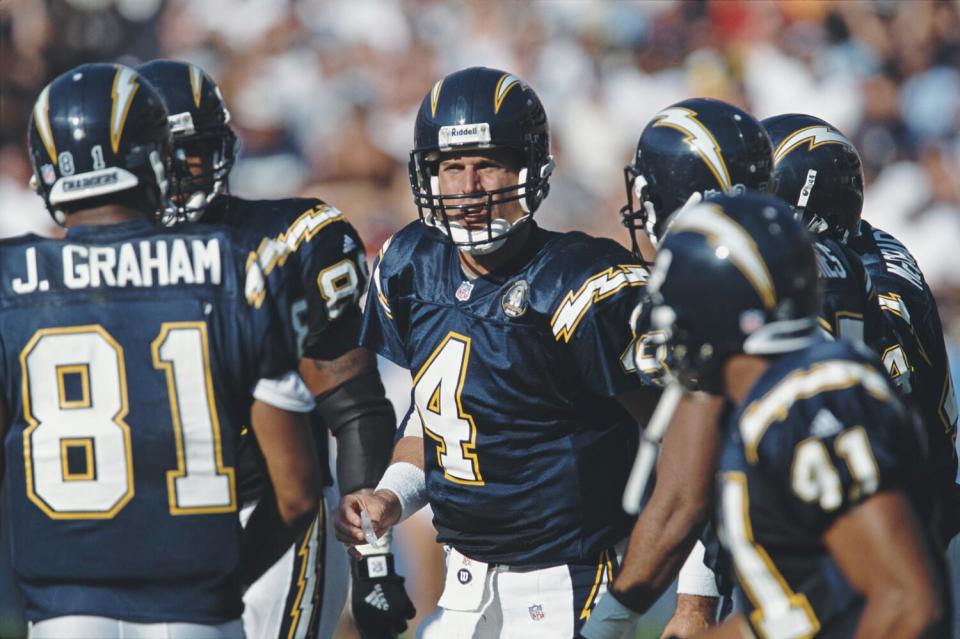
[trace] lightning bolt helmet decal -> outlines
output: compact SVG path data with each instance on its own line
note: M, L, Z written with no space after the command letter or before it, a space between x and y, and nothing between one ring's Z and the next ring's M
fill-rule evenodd
M654 127L671 127L685 134L684 140L690 144L696 151L707 165L715 177L719 186L723 192L729 192L732 186L729 172L719 146L715 137L697 118L697 113L690 109L679 107L670 107L658 113L654 118Z

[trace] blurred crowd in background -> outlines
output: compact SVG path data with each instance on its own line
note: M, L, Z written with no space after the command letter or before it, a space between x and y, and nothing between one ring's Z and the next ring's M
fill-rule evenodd
M530 82L548 108L557 165L552 195L539 215L542 224L559 229L576 228L625 240L616 215L623 196L622 170L646 121L661 108L689 96L711 96L739 104L761 118L784 112L809 112L832 122L856 142L864 160L868 189L864 216L899 237L915 253L939 299L954 342L960 342L960 272L953 254L960 248L960 10L954 1L700 1L504 0L8 0L0 5L0 121L0 236L49 226L40 201L26 189L29 171L24 150L24 133L35 94L54 76L81 62L114 60L131 64L161 56L199 63L221 86L244 148L230 184L233 192L250 197L317 195L347 212L373 253L384 239L416 215L408 189L407 162L416 108L437 78L460 67L480 64L510 70Z
M160 56L198 63L220 84L243 147L231 179L231 191L246 197L318 196L346 212L365 240L371 256L389 235L416 217L406 172L415 116L422 97L439 77L464 66L484 65L512 71L534 86L547 108L557 166L550 197L537 215L542 225L559 230L577 229L628 241L616 214L624 199L622 167L630 159L643 126L659 110L688 96L716 97L740 105L761 118L785 112L807 112L832 122L858 144L868 183L864 217L898 237L914 252L939 302L955 365L960 361L960 3L953 1L840 1L364 0L3 0L0 11L0 237L27 232L58 233L38 197L27 189L30 170L25 150L25 133L35 95L53 77L82 62L117 61L132 65Z

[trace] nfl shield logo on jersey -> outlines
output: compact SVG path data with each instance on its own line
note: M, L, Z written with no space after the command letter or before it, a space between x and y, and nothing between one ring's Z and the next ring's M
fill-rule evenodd
M464 280L461 284L455 293L455 298L459 301L464 302L470 299L474 286L472 282Z
M529 614L532 620L537 621L544 619L545 615L543 611L543 606L540 604L535 604L528 607Z

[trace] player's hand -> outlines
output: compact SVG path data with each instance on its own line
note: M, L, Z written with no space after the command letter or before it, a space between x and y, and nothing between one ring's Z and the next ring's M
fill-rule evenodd
M352 561L353 583L351 601L351 611L357 628L364 639L383 639L396 637L407 628L407 621L415 616L416 611L404 588L404 578L395 573L392 554L368 555Z
M366 510L370 517L376 537L381 537L399 520L401 513L399 499L390 491L382 490L375 493L357 492L342 496L334 517L334 526L337 539L350 546L361 545L367 543L361 523L361 511Z
M704 597L686 594L679 594L676 610L661 635L661 639L687 639L698 635L706 630L716 621L718 599L714 597Z

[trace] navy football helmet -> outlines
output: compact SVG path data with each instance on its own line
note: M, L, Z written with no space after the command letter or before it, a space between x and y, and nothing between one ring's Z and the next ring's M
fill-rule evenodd
M125 204L160 215L165 205L171 143L166 111L162 100L153 88L133 69L117 64L84 64L64 73L47 85L38 96L28 128L28 147L34 173L30 184L43 198L48 210L58 224L64 224L65 215L79 209L114 203L121 192Z
M542 104L533 89L515 75L499 70L481 67L472 67L451 74L437 82L423 100L415 123L414 148L410 153L409 176L414 198L422 222L438 229L463 250L477 254L488 253L502 246L506 238L531 218L549 191L549 181L554 165L550 152L548 120ZM437 170L440 154L445 151L483 149L502 147L516 150L521 162L518 184L493 191L464 194L440 194ZM473 231L450 219L448 214L476 208L478 198L486 198L486 229ZM492 217L493 206L518 200L526 215L512 224Z
M824 120L806 114L786 114L764 119L762 123L774 145L774 192L794 207L796 213L814 234L823 234L845 243L858 227L863 204L864 180L860 156L852 143L837 129Z
M661 242L648 286L653 306L651 313L653 327L666 332L672 349L672 370L683 385L718 394L722 389L722 365L732 354L775 355L803 348L817 338L817 316L820 306L818 273L811 238L786 203L768 194L716 195L677 214Z
M154 86L163 98L170 116L170 122L174 143L174 168L173 193L177 217L191 221L199 219L207 206L228 189L228 176L235 162L239 146L238 139L229 125L231 117L219 88L205 72L195 65L171 60L154 60L136 68ZM188 158L200 158L200 166L188 166Z
M768 192L771 187L772 158L769 138L757 120L745 111L722 101L704 98L695 98L682 101L662 110L654 116L641 133L633 161L624 167L627 202L620 210L621 221L630 231L634 252L639 255L636 231L644 231L655 245L664 233L670 215L684 206L693 204L709 194L748 191Z

